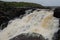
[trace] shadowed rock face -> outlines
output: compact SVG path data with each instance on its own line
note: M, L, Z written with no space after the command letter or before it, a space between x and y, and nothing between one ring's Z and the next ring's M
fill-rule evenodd
M9 19L4 13L5 12L1 12L0 10L0 29L2 29L6 27L8 23Z
M21 34L9 40L45 40L42 35L35 33L30 34L28 33L25 33Z
M54 17L60 18L60 8L56 8L54 11Z
M55 33L53 39L54 40L60 40L60 30L57 30L59 31Z
M9 20L19 17L20 15L24 15L26 10L30 9L34 9L32 11L36 9L30 8L10 8L10 9L6 11L0 10L0 28L1 30L5 28L7 25Z

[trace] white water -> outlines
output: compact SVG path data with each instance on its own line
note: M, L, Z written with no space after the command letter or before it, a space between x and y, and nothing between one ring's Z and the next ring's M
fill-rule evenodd
M53 16L53 11L51 10L48 11L47 9L37 9L42 11L38 11L36 10L32 13L28 14L21 19L19 18L14 19L16 20L11 20L8 25L4 30L0 32L0 40L8 40L22 33L32 33L33 32L41 34L45 39L49 38L47 39L52 40L52 38L55 32L57 32L59 28L58 27L59 23L59 19L58 19L54 17Z

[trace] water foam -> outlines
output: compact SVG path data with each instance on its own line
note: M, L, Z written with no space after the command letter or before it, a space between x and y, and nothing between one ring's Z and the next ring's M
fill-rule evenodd
M32 32L40 34L46 39L49 38L47 39L52 40L52 38L55 32L57 32L59 28L58 27L59 23L59 19L58 19L54 17L53 18L53 13L55 13L51 10L49 10L49 11L45 9L37 9L41 11L39 11L35 10L35 11L25 16L21 19L19 18L14 19L16 20L11 20L8 25L4 30L0 32L0 40L8 40L14 37L23 33L34 33Z

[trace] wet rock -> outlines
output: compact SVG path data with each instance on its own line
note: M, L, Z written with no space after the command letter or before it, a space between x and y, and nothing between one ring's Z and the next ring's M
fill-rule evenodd
M54 40L60 40L60 30L57 30L59 31L55 33L53 39Z
M6 17L8 16L5 16L4 12L1 12L0 10L0 28L1 30L6 27L8 23L6 23L10 20Z
M54 11L54 17L60 18L60 8L56 8Z
M39 34L35 33L30 34L28 33L25 33L21 34L9 40L45 40L43 36Z
M22 17L19 18L22 18L24 16L21 15L23 15L27 12L24 11L31 9L33 9L32 11L36 10L35 9L36 8L8 8L10 9L6 9L5 11L0 9L0 29L2 29L3 30L6 26L7 28L7 25L9 21L9 20L13 20L14 18L18 18L20 16L22 16Z

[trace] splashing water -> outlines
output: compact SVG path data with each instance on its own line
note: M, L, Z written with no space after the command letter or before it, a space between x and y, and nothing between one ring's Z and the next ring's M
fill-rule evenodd
M27 15L22 18L23 19L17 18L13 20L9 21L9 23L5 29L0 32L0 40L8 40L14 37L23 33L34 33L32 32L40 34L46 39L49 38L47 39L52 40L52 38L55 32L57 32L59 28L58 27L59 23L59 19L54 17L53 18L53 13L55 13L51 10L43 9L38 9L29 14L25 14ZM38 12L38 10L39 10L39 11Z

